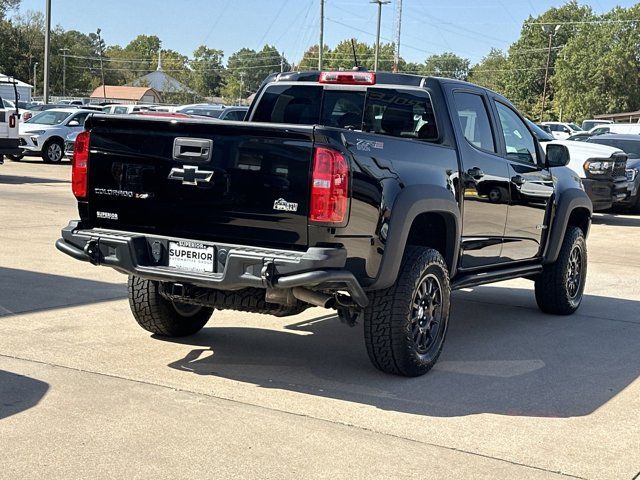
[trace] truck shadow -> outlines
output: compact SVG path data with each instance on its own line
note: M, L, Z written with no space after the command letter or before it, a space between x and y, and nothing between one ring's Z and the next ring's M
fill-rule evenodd
M210 375L258 385L265 388L286 390L370 405L386 410L430 416L460 416L487 413L518 416L567 417L588 415L607 402L635 380L640 373L640 356L636 355L640 328L639 302L595 296L587 297L579 313L568 317L547 316L537 311L531 290L499 287L482 287L469 291L457 292L447 342L439 362L429 374L416 380L381 374L370 365L363 342L362 327L350 329L340 324L336 316L324 316L288 325L283 331L235 327L215 327L215 321L198 335L179 340L194 347L185 357L169 364L171 368L200 375Z
M607 214L594 215L593 220L593 224L598 225L616 226L623 227L640 227L640 215L633 216L633 214L625 213L621 215Z
M59 184L70 183L70 181L66 180L51 178L47 178L26 176L8 175L0 173L0 184L12 185L35 184Z
M126 284L115 284L97 281L11 268L0 267L0 318L5 315L17 314L63 307L95 303L103 301L125 298L127 297Z
M0 420L1 420L29 409L37 405L47 392L49 388L48 383L21 375L2 370L0 370Z

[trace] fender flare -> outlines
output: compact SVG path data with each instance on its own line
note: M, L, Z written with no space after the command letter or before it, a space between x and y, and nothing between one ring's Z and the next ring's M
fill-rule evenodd
M414 185L404 188L396 198L391 211L384 252L378 274L374 282L367 286L367 290L376 290L388 288L397 280L409 233L414 221L420 214L429 213L443 214L447 231L445 262L449 268L450 277L455 276L460 247L461 225L461 216L459 207L452 192L444 187L433 185Z
M561 192L557 201L554 215L550 227L550 231L543 259L543 264L549 264L553 263L557 260L564 238L571 215L575 210L580 208L588 210L590 218L593 212L592 202L583 190L576 188L571 188ZM585 233L585 238L588 234L588 229Z

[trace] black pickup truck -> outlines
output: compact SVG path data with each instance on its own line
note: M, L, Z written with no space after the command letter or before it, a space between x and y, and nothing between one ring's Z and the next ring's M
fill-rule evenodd
M347 72L294 72L269 76L261 86L244 122L191 119L165 119L94 115L87 119L86 130L77 137L71 179L81 218L64 228L56 248L76 259L110 267L129 275L129 298L134 317L143 328L160 336L192 335L202 328L217 308L286 316L296 314L312 305L336 309L341 320L349 325L362 322L370 361L382 371L407 376L423 375L434 365L442 349L449 320L451 290L521 277L534 280L537 303L545 313L572 314L581 304L587 269L586 239L593 209L578 177L565 166L569 159L565 145L548 145L545 153L520 114L500 95L471 84L446 79L377 72L351 71Z

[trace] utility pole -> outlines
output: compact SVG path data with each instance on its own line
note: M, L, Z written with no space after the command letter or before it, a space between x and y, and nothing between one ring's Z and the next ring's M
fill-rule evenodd
M318 70L321 71L323 70L323 57L324 35L324 0L320 0L320 37L319 41L318 64Z
M37 86L37 66L40 64L37 62L35 62L33 66L33 94L34 98L36 96Z
M59 50L62 52L63 60L63 97L66 97L66 61L67 55L66 53L71 50L67 48L63 48Z
M244 72L240 72L240 90L239 94L238 105L242 105L242 97L244 89L244 78L245 74Z
M374 3L378 5L378 11L377 28L376 41L375 56L374 67L374 71L378 70L379 61L380 45L381 19L382 11L382 6L390 3L390 0L371 0L370 3Z
M543 90L542 106L541 107L540 122L544 121L546 102L547 88L551 54L552 48L552 44L553 38L560 28L560 24L554 27L551 25L546 24L542 26L543 31L548 34L549 38L548 47L548 52L545 71L545 76Z
M45 25L45 41L44 64L44 85L43 90L44 102L45 104L49 103L49 83L50 61L50 47L51 25L51 0L46 0Z
M396 21L395 30L396 33L395 44L394 61L393 72L397 73L399 69L400 51L401 33L402 11L402 0L396 0L396 14L395 23Z
M101 29L99 28L98 27L97 32L98 44L100 56L100 62L101 74L103 89L103 95L104 101L106 104L107 98L106 93L106 89L104 69L103 60L103 53L101 33Z

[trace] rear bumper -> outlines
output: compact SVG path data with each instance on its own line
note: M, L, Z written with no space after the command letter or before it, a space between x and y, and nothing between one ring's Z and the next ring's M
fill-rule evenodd
M582 179L585 191L591 200L593 205L593 211L600 211L610 209L613 205L624 201L628 196L628 183L625 178L618 181L607 179Z
M168 245L170 241L183 241L187 239L99 229L85 229L77 222L72 222L62 230L62 237L56 243L57 249L78 260L111 267L123 273L155 281L179 283L221 290L236 290L249 287L286 289L300 287L319 290L348 291L355 303L363 307L368 303L366 294L353 274L344 268L347 257L346 250L338 248L310 248L305 251L279 250L247 246L197 241L215 249L214 273L189 272L168 267Z

